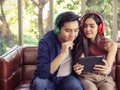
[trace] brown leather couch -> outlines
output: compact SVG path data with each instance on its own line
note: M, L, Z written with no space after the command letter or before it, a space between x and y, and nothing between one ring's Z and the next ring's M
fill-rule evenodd
M34 72L36 65L35 67L36 61L37 47L35 46L21 47L23 46L18 46L16 47L15 47L7 53L0 57L0 90L30 90L30 83L33 76L33 72Z
M36 62L37 46L29 46L25 47L21 46L17 46L19 47L15 47L8 52L1 56L0 59L0 90L31 90L30 85L31 80L33 76L33 73L36 67L36 65L35 67ZM120 49L118 49L118 54L117 52L116 60L113 67L113 71L112 74L115 80L118 90L120 90Z

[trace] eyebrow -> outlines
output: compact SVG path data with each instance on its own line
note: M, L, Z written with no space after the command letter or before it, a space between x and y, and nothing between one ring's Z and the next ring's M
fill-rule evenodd
M73 30L73 29L69 28L64 29L67 30ZM75 30L80 29L78 28L80 27L74 29Z
M88 24L85 23L84 25L96 25L92 23Z

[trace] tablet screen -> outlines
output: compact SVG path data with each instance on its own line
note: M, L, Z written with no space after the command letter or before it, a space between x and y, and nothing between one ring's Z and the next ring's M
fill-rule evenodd
M81 63L79 64L84 65L84 69L83 72L89 72L93 71L93 69L95 65L95 64L104 65L104 62L102 61L104 58L104 56L90 56L88 57L82 57L78 59L78 63Z

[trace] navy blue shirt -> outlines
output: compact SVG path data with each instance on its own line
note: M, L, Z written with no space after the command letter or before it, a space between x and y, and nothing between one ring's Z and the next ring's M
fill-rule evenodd
M53 74L54 75L50 74L50 64L53 59L54 61L54 57L55 59L56 57L60 52L61 48L61 44L57 36L53 31L54 30L50 31L43 36L39 41L38 46L37 63L37 67L35 71L35 76L37 76L41 78L50 78L54 77L56 72L58 71L56 70L57 71Z

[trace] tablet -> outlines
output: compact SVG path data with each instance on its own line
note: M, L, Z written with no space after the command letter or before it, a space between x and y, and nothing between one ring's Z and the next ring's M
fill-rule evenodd
M90 56L88 57L82 57L78 59L78 63L81 63L79 64L84 65L84 69L83 72L92 72L95 65L95 64L104 65L104 62L102 61L104 58L104 56Z

